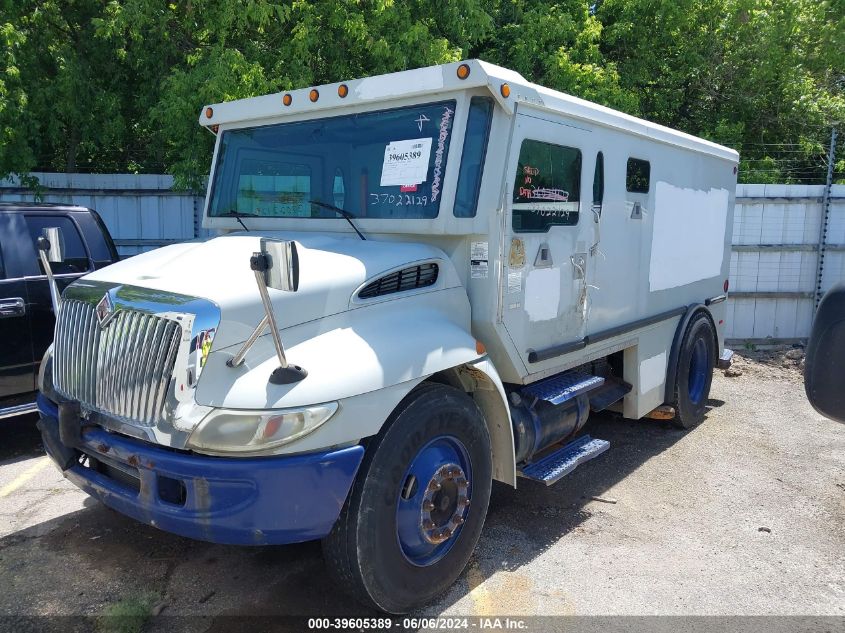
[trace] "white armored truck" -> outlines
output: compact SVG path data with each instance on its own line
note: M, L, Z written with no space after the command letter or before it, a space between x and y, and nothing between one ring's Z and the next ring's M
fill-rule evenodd
M493 479L515 486L521 477L551 484L609 445L581 432L590 412L610 409L630 418L671 416L684 428L703 420L714 365L730 362L723 340L737 152L531 83L516 73L479 61L466 61L223 103L203 107L199 122L217 137L203 221L218 237L159 248L85 276L62 292L54 344L41 366L40 425L47 450L69 479L112 508L164 530L207 541L253 545L323 539L327 565L341 586L372 607L399 614L428 601L449 586L464 569L482 530Z

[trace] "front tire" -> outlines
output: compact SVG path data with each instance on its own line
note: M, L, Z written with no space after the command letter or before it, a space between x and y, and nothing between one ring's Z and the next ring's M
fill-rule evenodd
M333 530L323 541L324 556L328 567L338 584L366 605L390 613L404 613L430 601L449 587L463 571L479 539L488 506L492 482L492 459L490 439L482 414L472 399L460 390L444 385L425 383L408 395L369 446L352 491Z
M682 428L693 428L703 421L710 390L716 355L715 331L709 318L703 313L699 313L691 319L681 345L674 389L674 406L676 411L675 424Z

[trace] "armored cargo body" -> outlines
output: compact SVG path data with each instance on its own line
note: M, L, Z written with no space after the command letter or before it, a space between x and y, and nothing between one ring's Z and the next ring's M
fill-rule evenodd
M404 612L435 597L461 574L481 533L493 479L517 486L521 477L551 484L609 445L581 431L591 411L614 410L629 418L670 417L685 428L703 420L714 365L729 360L723 341L731 220L738 156L730 149L533 84L516 73L479 61L468 61L204 106L199 122L217 137L203 222L218 237L161 248L85 276L64 291L53 350L41 367L41 426L47 449L71 481L119 511L162 529L215 542L259 545L323 539L327 567L342 586L366 603L388 612Z

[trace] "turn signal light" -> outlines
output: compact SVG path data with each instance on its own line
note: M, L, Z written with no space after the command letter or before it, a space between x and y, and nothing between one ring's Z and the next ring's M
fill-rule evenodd
M486 349L482 342L477 340L476 341L476 350L479 355L482 355L486 353Z
M501 85L500 90L501 95L505 98L509 97L510 93L510 89L509 84L505 83Z
M338 94L340 98L345 98L348 94L348 87L346 84L342 84L338 86Z
M461 64L457 69L457 74L458 78L463 80L468 78L470 74L470 68L468 64Z
M289 94L285 94L282 99L283 104L286 106L290 106L292 102L292 96Z
M213 114L213 108L211 107L207 107L205 110L205 114L206 118L212 118Z
M312 89L309 94L309 98L311 102L316 102L319 98L319 94L318 90L314 89Z

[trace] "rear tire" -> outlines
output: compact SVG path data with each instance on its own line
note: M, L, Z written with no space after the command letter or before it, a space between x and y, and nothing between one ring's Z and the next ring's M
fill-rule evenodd
M673 405L676 411L675 425L684 428L692 428L703 422L711 385L716 356L715 332L712 323L705 313L699 313L693 317L686 330L679 353L674 390L674 400Z
M327 568L338 584L364 604L389 613L401 614L430 601L449 587L463 571L478 541L486 514L492 483L492 459L490 439L482 414L472 399L460 390L444 385L425 383L408 395L368 447L351 493L333 530L322 542Z

